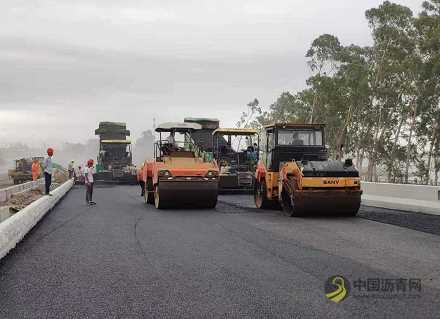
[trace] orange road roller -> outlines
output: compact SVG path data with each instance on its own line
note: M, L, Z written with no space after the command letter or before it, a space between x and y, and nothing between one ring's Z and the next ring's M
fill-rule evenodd
M145 162L143 170L143 175L146 187L145 194L145 201L150 204L154 204L157 209L186 207L205 208L213 208L217 205L219 170L216 161L211 159L209 155L198 147L189 134L202 128L198 123L164 123L155 128L159 135L159 139L154 145L154 160ZM168 135L165 139L162 135Z

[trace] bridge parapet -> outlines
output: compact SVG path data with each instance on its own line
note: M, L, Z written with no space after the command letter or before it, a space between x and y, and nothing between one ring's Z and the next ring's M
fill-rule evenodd
M56 205L59 201L73 186L73 180L72 178L51 192L52 196L44 196L0 223L0 259L2 258L21 241L24 237L38 222L42 217Z
M405 184L377 183L364 182L363 181L362 186L364 193L362 201L364 205L384 208L425 213L429 214L440 215L440 187L436 186Z

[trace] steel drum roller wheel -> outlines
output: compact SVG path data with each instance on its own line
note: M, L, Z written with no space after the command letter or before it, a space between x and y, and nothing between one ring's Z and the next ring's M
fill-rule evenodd
M255 203L257 208L262 209L270 209L279 208L276 206L278 206L276 201L270 200L267 197L267 188L266 183L263 179L263 181L255 181L254 193L254 197Z
M154 188L154 203L156 208L159 209L163 209L166 207L160 199L160 189L159 184L155 184L157 185Z

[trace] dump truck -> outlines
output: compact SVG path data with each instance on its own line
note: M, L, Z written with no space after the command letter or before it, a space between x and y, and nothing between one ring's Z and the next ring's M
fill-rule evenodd
M323 214L333 214L355 216L360 208L362 191L358 170L355 168L351 159L342 160L330 160L327 147L325 145L325 124L300 124L279 123L265 126L265 150L263 158L257 165L254 192L255 203L257 208L272 208L279 207L288 216L303 216L316 213Z
M259 138L257 130L249 128L218 128L212 132L213 142L213 155L218 164L220 170L219 181L219 191L222 193L252 193L254 184L255 169L259 158Z
M132 158L131 141L126 138L130 136L130 132L126 127L126 123L112 122L99 122L99 128L95 130L95 135L100 136L99 150L96 168L95 182L131 184L136 184L136 169L132 162Z
M145 201L150 204L154 204L157 209L161 209L173 207L179 208L183 207L214 208L217 203L219 170L215 160L213 160L199 147L195 143L191 137L191 133L202 129L201 125L194 123L164 123L155 128L159 135L159 139L154 146L154 160L145 162L143 170L143 177L146 185L145 196ZM163 138L164 134L169 134L168 138Z
M21 184L25 182L32 181L32 164L33 160L38 160L41 164L45 158L41 157L34 157L32 158L22 158L15 161L15 169L9 170L8 173L9 178L12 179L14 184Z

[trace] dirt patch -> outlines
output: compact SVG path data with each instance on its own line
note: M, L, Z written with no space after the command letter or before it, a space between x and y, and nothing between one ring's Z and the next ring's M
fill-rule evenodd
M53 183L63 184L65 182L69 179L67 171L56 169L58 170L54 170L53 179Z
M35 189L37 190L33 190L26 192L22 193L13 195L10 200L3 204L3 206L9 206L11 212L16 212L24 208L44 195L40 189Z
M44 184L39 184L38 188L20 193L12 195L12 197L6 202L0 204L0 207L9 207L10 212L13 213L17 212L24 208L33 202L44 196ZM56 170L53 176L52 184L50 188L51 192L57 188L62 184L68 180L68 175L65 171Z

